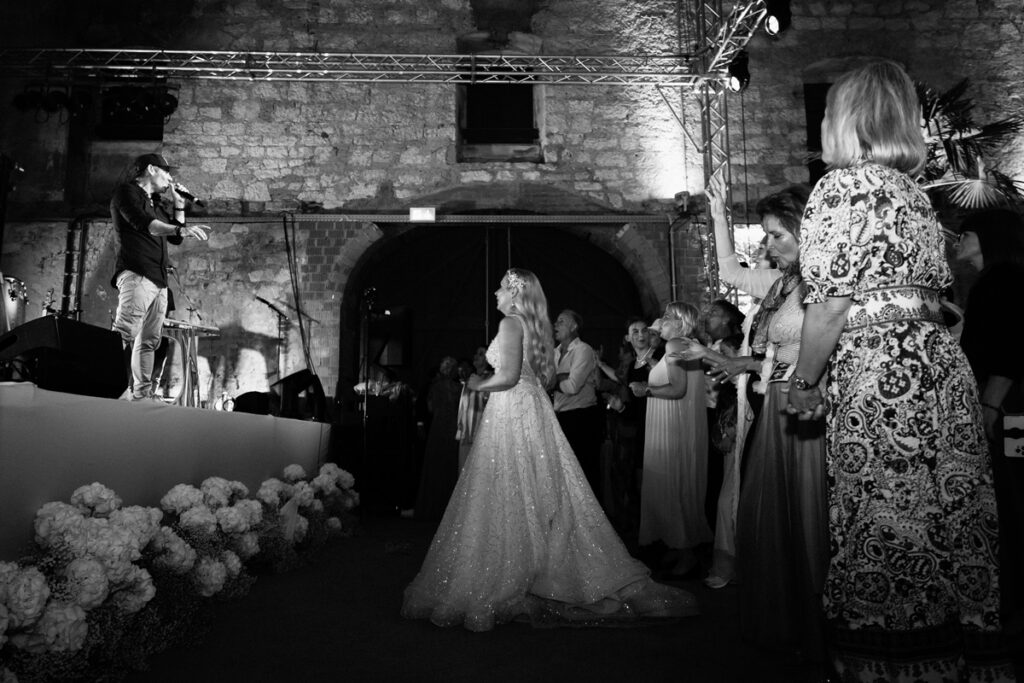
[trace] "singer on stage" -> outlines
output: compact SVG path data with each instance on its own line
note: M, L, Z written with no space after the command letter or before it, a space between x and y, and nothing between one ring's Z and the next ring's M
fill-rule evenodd
M116 188L110 203L110 210L119 245L115 270L111 283L119 292L117 312L113 325L124 341L126 366L130 363L130 385L121 398L129 400L153 399L153 374L155 351L161 342L162 328L167 309L168 242L179 246L186 237L207 240L208 226L191 226L185 224L186 199L195 199L185 188L174 181L168 164L161 154L145 154L136 158L130 169L129 180Z

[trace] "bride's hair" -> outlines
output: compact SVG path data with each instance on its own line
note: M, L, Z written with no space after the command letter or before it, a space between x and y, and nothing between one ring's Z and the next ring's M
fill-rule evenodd
M518 294L518 298L514 303L514 311L522 319L527 341L528 358L524 359L529 363L534 372L545 386L549 383L555 373L553 332L548 312L547 301L539 280L531 271L512 267L506 274L502 284L511 291Z

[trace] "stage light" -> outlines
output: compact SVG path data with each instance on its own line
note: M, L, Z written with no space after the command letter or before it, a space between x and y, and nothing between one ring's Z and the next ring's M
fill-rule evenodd
M165 119L171 116L176 110L178 106L178 100L175 96L168 92L165 92L157 97L158 107L161 114Z
M749 62L749 58L746 51L739 51L730 63L728 69L729 76L728 85L729 89L735 92L740 92L746 89L750 81Z
M769 35L774 36L787 29L790 25L792 17L789 0L766 0L767 12L765 22L765 30Z

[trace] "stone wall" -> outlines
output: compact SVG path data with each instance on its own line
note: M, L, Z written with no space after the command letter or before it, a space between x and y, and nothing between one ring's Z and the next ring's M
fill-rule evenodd
M176 83L179 107L166 123L163 143L94 143L89 171L105 178L112 164L157 147L182 167L181 178L206 201L216 231L209 245L187 244L175 256L184 287L206 319L225 329L221 339L202 343L208 395L263 389L278 376L276 315L254 297L294 306L284 238L285 219L295 218L295 257L303 309L314 318L309 351L328 392L352 359L342 359L354 333L345 322L354 305L350 278L367 251L385 235L375 223L349 223L329 214L403 212L411 205L435 205L440 213L500 211L546 214L624 214L623 225L579 225L571 230L616 258L631 275L647 308L656 309L672 298L699 299L705 295L705 246L691 224L676 225L670 243L668 225L676 192L700 193L704 178L700 154L679 126L677 114L695 139L700 137L700 117L691 94L640 87L602 86L538 86L542 163L456 163L456 88L444 85L191 81ZM793 1L793 27L775 40L759 31L749 46L752 83L745 93L728 98L737 216L767 192L807 179L803 84L830 79L861 57L882 56L900 60L918 77L942 88L969 76L981 120L1022 112L1020 89L1024 66L1019 47L1022 21L1018 0L916 0L813 2ZM31 5L4 3L0 34L9 45L83 45L101 47L138 43L131 30L162 47L184 49L404 52L453 52L457 36L475 28L469 0L178 0L160 8L139 8L133 30L119 25L116 14L89 15L79 22L51 21L65 7L55 0L41 0ZM6 104L26 83L0 79L0 145L27 169L13 194L0 266L29 282L34 308L50 286L60 291L67 221L84 209L65 202L69 148L69 126L58 117L18 112ZM678 13L690 4L664 0L551 0L534 16L532 29L547 54L678 53L692 44L692 26ZM109 224L93 222L84 293L85 320L106 326L115 303L107 283L113 255ZM1010 175L1024 175L1024 144L1019 139L993 160ZM282 373L304 368L297 330L288 330ZM629 224L628 214L665 215L665 226ZM86 210L103 213L105 189Z
M972 82L968 95L976 101L976 121L984 123L1011 115L1024 115L1024 54L1020 49L1024 20L1020 4L1014 0L843 0L836 2L798 0L792 3L792 28L773 39L760 30L749 45L751 82L745 94L730 96L729 106L734 180L747 183L752 201L791 182L807 182L808 175L804 161L807 147L803 89L804 83L829 82L863 58L882 57L904 64L913 78L943 91L966 77ZM1010 176L1024 177L1024 136L994 155L991 162Z

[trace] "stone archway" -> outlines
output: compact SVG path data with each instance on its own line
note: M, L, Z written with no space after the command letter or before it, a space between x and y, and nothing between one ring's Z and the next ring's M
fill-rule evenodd
M571 224L558 221L558 228L574 235L606 253L628 273L640 297L640 313L655 314L671 297L671 276L668 257L667 223L631 222L629 215L624 215L622 223L587 221L586 215L606 217L615 213L612 209L586 197L544 184L516 182L464 185L409 200L405 206L435 206L439 215L484 213L534 214L540 223L547 214L557 219L568 214L579 218ZM358 320L360 269L372 260L376 251L416 227L410 224L353 223L344 228L345 239L336 258L331 280L336 294L341 298L338 365L337 376L343 378L353 365L358 342L358 326L351 323Z

